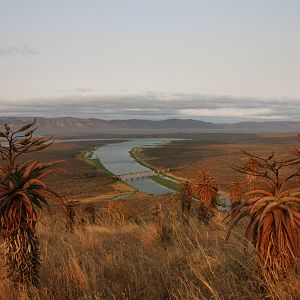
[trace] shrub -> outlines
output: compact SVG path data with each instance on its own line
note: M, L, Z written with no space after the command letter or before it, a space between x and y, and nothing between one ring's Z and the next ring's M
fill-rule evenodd
M66 230L72 233L74 231L76 214L75 211L75 207L79 205L78 201L65 201L64 206L64 211L66 219Z

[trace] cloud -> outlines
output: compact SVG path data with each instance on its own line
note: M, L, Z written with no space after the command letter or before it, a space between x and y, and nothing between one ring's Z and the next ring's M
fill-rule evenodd
M35 55L38 53L34 49L26 45L24 45L19 47L17 46L0 46L0 57L9 56L14 56L18 55L23 56L28 56Z
M213 118L227 116L232 117L232 116L245 118L243 117L265 117L271 113L272 115L272 109L270 108L249 108L245 109L233 107L232 108L228 108L224 107L226 108L221 108L209 109L205 108L187 109L181 109L177 111L182 114L199 118L200 117L215 117Z
M86 94L87 93L93 92L93 89L85 88L78 88L76 91L80 93Z
M88 88L78 88L72 91L73 92L80 94L89 94L93 92L95 90ZM70 94L70 91L60 89L56 91L58 92L56 93L63 94Z
M235 98L227 96L220 97L216 97L193 94L174 94L150 92L142 94L134 94L106 95L92 96L85 92L81 92L76 95L51 98L32 99L15 101L9 100L0 100L0 110L2 116L42 116L53 117L68 116L88 118L117 119L128 119L133 118L158 120L170 118L191 118L201 120L216 122L226 122L270 120L300 120L300 101L295 99L267 99L245 98Z

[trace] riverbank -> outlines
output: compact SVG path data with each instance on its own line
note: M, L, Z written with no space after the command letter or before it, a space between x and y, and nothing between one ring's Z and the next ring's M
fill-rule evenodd
M139 164L154 171L159 171L162 176L150 176L149 178L160 185L176 192L180 191L180 184L177 182L178 178L173 178L170 174L163 173L151 165L145 162L142 158L138 156L138 152L140 152L142 148L134 148L129 151L130 156ZM93 158L93 154L96 149L92 150L88 150L82 153L81 158L88 163L92 165L102 172L108 175L113 176L117 176L111 172L104 166L99 158ZM135 190L128 196L132 196L138 192L138 190L125 182L121 181L124 184L133 188ZM173 179L169 181L167 178ZM124 196L122 193L120 197ZM117 196L115 194L114 198Z
M177 192L178 191L180 190L180 182L177 181L184 181L184 178L175 177L170 174L166 172L161 172L163 171L159 170L153 166L143 160L143 158L139 155L141 152L141 148L133 148L129 153L132 158L138 163L143 166L148 168L159 173L159 174L163 176L164 177L158 176L151 176L150 179L164 187L168 188ZM173 180L169 180L166 178L169 178Z
M188 179L186 178L175 176L167 172L163 172L145 161L142 157L141 152L142 152L142 148L133 148L130 152L130 156L138 163L154 171L160 171L161 176L151 176L150 179L163 186L175 191L175 192L179 192L181 187L180 182L183 182ZM229 199L229 193L224 191L219 191L219 196L220 204L219 202L220 207L226 208L231 207L231 202ZM172 179L170 180L166 179L168 178Z
M97 168L99 170L106 174L112 176L116 176L111 172L101 163L100 159L96 158L93 158L93 154L95 150L88 150L84 152L83 153L81 157L83 160Z
M128 150L129 155L135 162L141 166L145 167L156 172L160 174L160 176L152 176L148 178L148 179L162 187L166 188L171 191L177 192L180 191L181 185L180 183L185 181L187 178L178 177L168 173L163 170L156 168L144 160L141 154L143 147L133 147L129 152ZM129 183L123 181L119 181L121 188L123 185L124 189L119 193L113 191L110 195L105 195L93 198L93 200L107 200L108 198L111 200L120 200L124 198L132 197L143 190L135 187ZM106 168L99 158L93 158L94 151L96 151L95 148L92 150L90 149L82 153L82 158L88 163L92 165L102 172L106 174L112 178L116 176ZM228 194L220 191L220 198L221 202L224 202L222 206L227 207L229 206ZM128 187L131 191L126 190Z
M59 168L56 173L50 175L45 178L45 183L51 190L55 190L58 194L70 200L78 199L82 200L111 194L115 192L119 194L121 193L120 186L115 184L119 182L112 176L102 170L98 169L91 163L83 159L83 155L87 150L91 151L97 147L98 148L105 144L105 142L97 141L77 141L79 142L67 143L56 143L40 152L27 154L27 159L31 161L35 159L46 163L57 160L62 161L58 166ZM128 188L124 183L123 187L124 193L128 193Z
M121 177L128 174L127 178L132 180L128 181L123 181L127 184L134 187L140 191L144 192L150 195L161 195L174 192L174 189L169 188L170 185L161 184L157 182L146 176L142 176L138 178L135 178L135 174L143 174L144 172L148 172L151 167L145 164L141 161L134 160L130 154L134 148L145 147L159 144L166 141L166 139L160 139L152 138L146 139L142 138L123 142L116 144L109 144L99 148L94 152L94 157L100 158L101 163L110 171L116 175L120 175Z
M151 176L150 179L159 184L165 187L175 191L176 192L180 191L180 184L177 182L169 180L161 176Z
M120 180L118 180L112 184L112 190L104 194L98 196L81 198L74 200L79 200L82 202L93 202L109 200L114 200L119 198L121 199L125 197L130 197L135 195L138 193L137 189L131 186ZM93 166L99 171L107 176L112 178L116 178L116 175L109 171L102 163L99 158L93 158L94 151L99 147L95 147L92 151L91 149L81 152L78 158L82 160L88 164Z

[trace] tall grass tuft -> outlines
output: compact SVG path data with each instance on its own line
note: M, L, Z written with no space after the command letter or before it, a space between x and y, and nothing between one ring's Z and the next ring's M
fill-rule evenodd
M66 219L66 230L72 233L73 233L75 225L75 221L76 217L75 208L76 207L80 204L79 203L78 201L72 201L66 200L64 203L64 211Z
M84 211L87 216L89 224L94 225L96 224L96 210L95 205L91 203L91 204L88 205L84 210Z

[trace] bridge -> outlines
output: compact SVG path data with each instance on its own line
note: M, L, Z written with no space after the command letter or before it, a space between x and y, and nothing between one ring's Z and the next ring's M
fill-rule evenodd
M124 174L121 174L117 175L118 178L124 181L137 179L141 179L146 177L155 176L159 176L160 172L158 171L154 171L150 170L150 171L137 172L133 172Z

